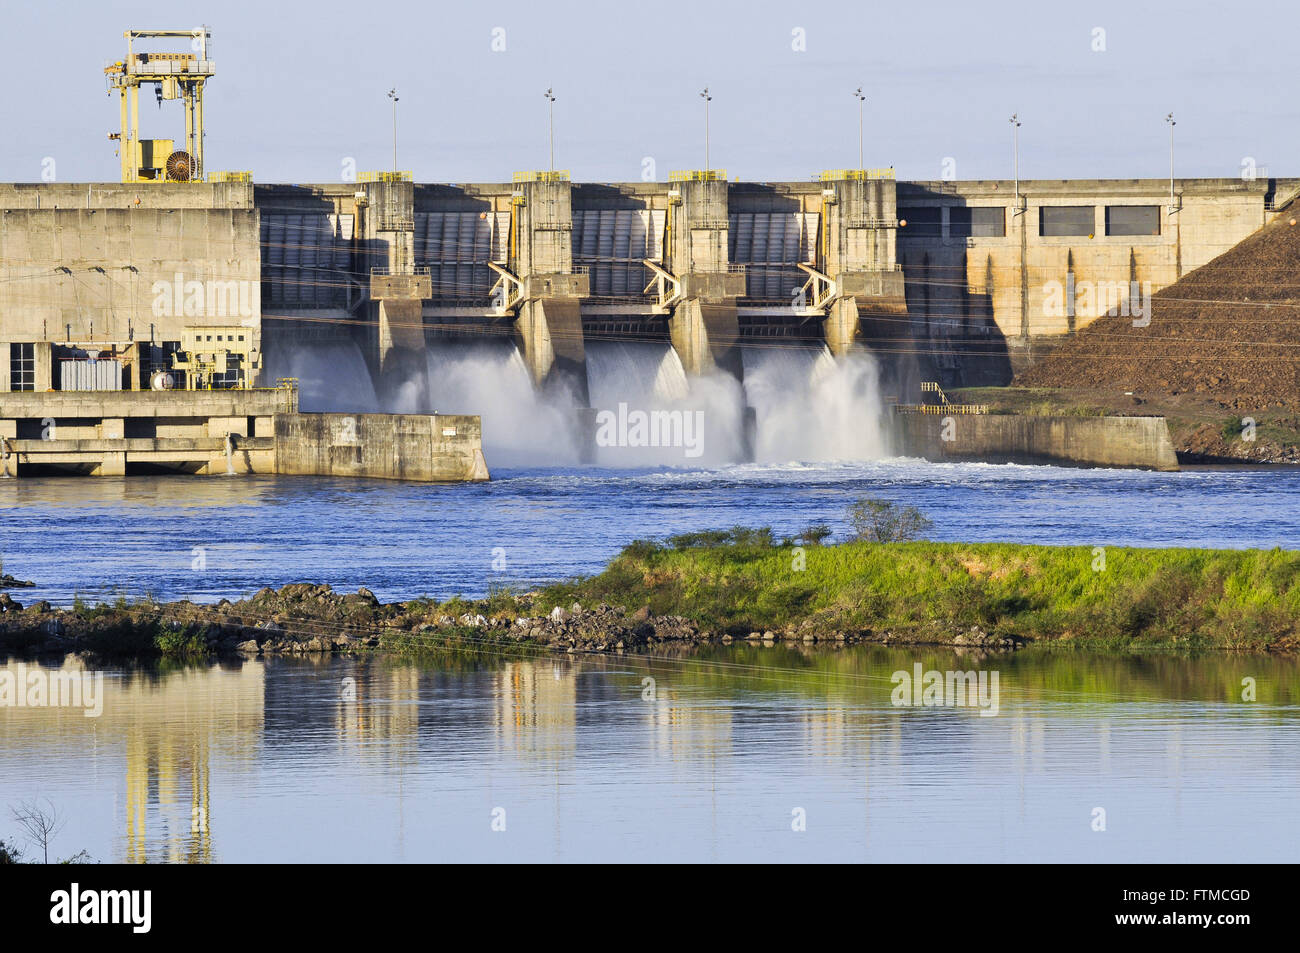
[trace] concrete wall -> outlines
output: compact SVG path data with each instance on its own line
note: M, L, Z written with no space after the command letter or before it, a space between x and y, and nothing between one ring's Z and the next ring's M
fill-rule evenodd
M274 418L276 462L277 473L390 479L432 482L484 481L490 478L482 452L480 417L463 415L281 414Z
M935 355L947 385L1007 383L1013 371L1032 362L1064 336L1088 324L1121 302L1128 304L1130 281L1153 293L1224 252L1262 226L1267 219L1266 200L1291 188L1292 180L1191 179L1175 181L1175 211L1171 211L1169 180L1027 180L1019 183L1021 212L1017 213L1016 187L1013 181L934 182L898 183L898 216L909 224L899 229L898 253L906 279L908 308L918 335ZM1086 235L1053 237L1040 235L1041 209L1052 206L1093 206L1093 229ZM1153 206L1159 209L1159 235L1107 235L1106 206ZM1004 236L964 236L953 225L957 209L994 208L1003 210ZM1075 293L1070 301L1060 293L1072 276Z
M895 452L936 461L965 459L996 463L1046 464L1163 470L1178 470L1177 459L1164 417L1048 417L1001 415L961 415L897 414L892 421Z
M0 449L6 471L49 466L98 475L124 475L129 464L204 474L222 472L274 472L272 421L275 414L296 409L296 393L285 390L228 390L224 391L30 392L0 393Z
M183 327L247 327L251 347L260 348L261 257L258 220L249 183L159 185L78 184L0 185L0 364L4 364L0 390L8 390L9 343L66 342L82 348L121 351L134 341L180 342ZM38 390L52 386L49 373L38 376Z
M254 191L251 183L193 183L0 183L0 209L105 209L109 208L178 209L252 209Z

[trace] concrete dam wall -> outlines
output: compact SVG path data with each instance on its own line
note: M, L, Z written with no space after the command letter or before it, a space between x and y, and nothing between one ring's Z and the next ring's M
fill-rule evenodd
M375 478L427 482L487 481L490 476L481 446L480 418L462 415L314 414L279 414L274 419L277 473Z
M1136 468L1164 471L1177 471L1178 462L1164 417L1052 417L1042 416L897 414L893 419L895 452L934 461L973 460L995 463L1046 464L1093 467Z

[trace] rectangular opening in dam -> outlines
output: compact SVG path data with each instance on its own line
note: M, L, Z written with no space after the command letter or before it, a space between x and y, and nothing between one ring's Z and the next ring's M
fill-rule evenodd
M1155 205L1130 206L1107 205L1106 210L1106 236L1158 236L1160 232L1160 207Z
M1006 232L1005 219L1005 208L1001 206L983 207L955 206L950 208L950 236L955 237L1005 237Z
M1045 237L1090 236L1095 234L1095 206L1043 206L1039 209L1040 215L1040 236Z

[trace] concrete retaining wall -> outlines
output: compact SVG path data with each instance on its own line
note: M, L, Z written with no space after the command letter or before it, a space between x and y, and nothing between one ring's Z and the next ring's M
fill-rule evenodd
M452 415L314 414L277 414L274 419L276 472L286 474L362 477L432 482L484 481L490 478L481 447L481 424L478 416Z
M999 415L940 415L900 414L892 418L895 452L934 461L969 460L996 463L1048 464L1093 467L1134 468L1171 471L1179 467L1164 417L1062 417Z

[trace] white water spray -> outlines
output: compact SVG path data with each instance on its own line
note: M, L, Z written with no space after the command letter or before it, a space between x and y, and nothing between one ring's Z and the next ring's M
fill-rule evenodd
M761 463L879 460L889 454L876 361L865 351L838 360L823 346L745 347L743 384L721 372L688 379L677 353L666 342L589 342L586 347L590 407L595 412L634 412L702 415L703 439L692 447L679 442L653 447L633 440L596 447L596 464L614 467L723 465L743 459L745 406L753 406L757 420L755 459ZM440 341L429 344L426 381L409 381L399 387L390 406L381 407L359 348L350 342L295 344L268 355L268 378L295 377L300 380L300 406L305 411L475 414L482 418L484 451L493 467L570 466L580 461L579 407L569 395L540 395L515 344L510 340Z
M514 342L506 341L435 341L428 351L428 390L432 406L421 411L481 416L484 450L491 466L566 465L579 462L577 439L578 415L576 402L564 395L546 399L534 387L527 367Z
M689 380L676 352L665 342L592 342L585 347L591 407L608 426L597 429L596 464L613 467L722 465L742 458L744 396L739 381L720 372ZM650 421L639 432L637 420ZM624 425L630 417L633 426Z
M757 415L756 461L769 463L794 461L815 462L876 460L889 455L876 360L867 352L856 352L837 360L825 346L744 348L745 392Z

